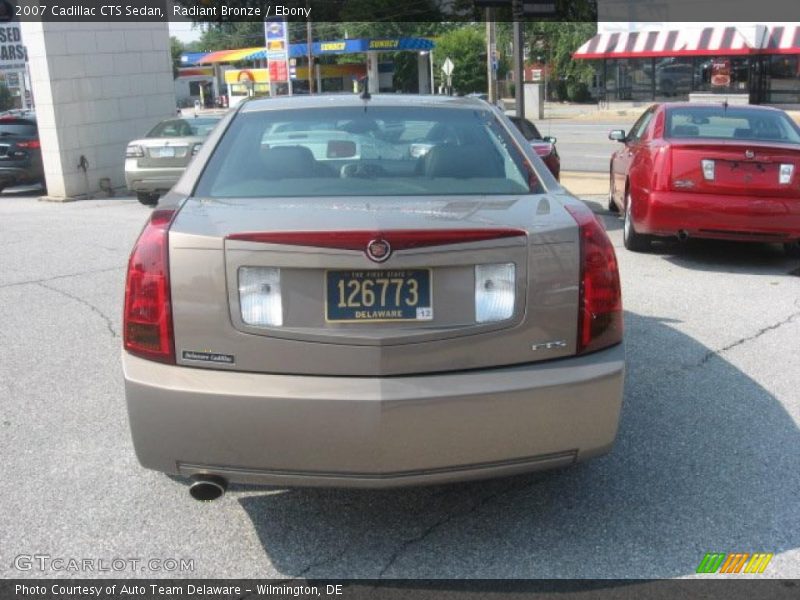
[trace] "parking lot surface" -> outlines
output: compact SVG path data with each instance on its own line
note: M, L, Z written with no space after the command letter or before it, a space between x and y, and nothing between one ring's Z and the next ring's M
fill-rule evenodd
M610 455L568 469L513 478L446 486L377 491L234 488L221 500L204 504L190 500L185 483L138 467L129 437L120 364L120 319L127 255L150 210L130 198L55 204L6 195L0 198L0 439L4 478L0 504L0 574L4 577L51 576L322 577L368 577L541 578L562 577L635 578L691 576L706 552L775 552L763 577L800 577L800 280L800 263L785 258L779 247L696 242L663 245L650 254L633 254L622 249L620 220L604 213L599 197L588 201L603 217L617 250L623 283L628 370L624 406L617 445ZM71 559L190 559L192 570L163 572L153 564L119 572L19 570L19 555Z

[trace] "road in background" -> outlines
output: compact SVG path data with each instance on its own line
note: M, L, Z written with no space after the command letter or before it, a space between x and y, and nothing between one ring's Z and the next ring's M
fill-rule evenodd
M557 137L557 147L561 160L561 171L582 171L608 173L611 154L619 148L619 143L608 140L608 132L612 129L622 129L629 130L634 121L622 120L618 121L588 122L577 120L545 120L534 122L541 134Z
M185 483L139 467L130 442L120 363L122 302L127 255L150 211L131 198L58 204L5 196L0 199L0 306L4 307L0 327L0 447L3 458L3 492L0 496L0 577L233 577L624 578L691 577L706 552L775 552L764 577L800 578L800 351L800 278L790 273L800 267L776 246L693 242L662 247L650 254L634 254L621 248L620 220L603 212L600 197L589 204L602 215L617 250L623 284L628 365L624 404L617 444L610 455L571 468L525 476L455 485L391 490L271 489L236 486L221 500L207 505L190 500ZM15 570L14 557L37 554L66 559L187 559L193 561L193 571L48 572Z

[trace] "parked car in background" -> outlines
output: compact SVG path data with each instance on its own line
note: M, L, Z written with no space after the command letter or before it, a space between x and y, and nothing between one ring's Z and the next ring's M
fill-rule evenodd
M190 118L172 118L160 122L143 138L131 141L126 149L125 176L128 189L135 194L141 203L147 205L155 205L160 195L169 190L178 180L194 155L221 118L220 114Z
M556 144L557 138L550 136L542 136L534 124L529 120L513 116L509 116L510 119L528 141L536 153L540 156L556 179L560 179L560 157L557 151Z
M624 211L623 238L627 249L644 252L655 238L674 237L684 240L690 237L782 243L789 254L800 255L800 129L784 111L768 107L719 104L665 103L649 107L627 133L623 130L610 131L609 138L621 142L622 147L612 155L610 165L609 209Z
M0 115L0 190L18 185L33 184L44 184L44 174L38 130L35 113L27 111L11 111Z
M126 280L123 365L130 426L137 455L143 466L192 479L191 495L206 501L222 495L228 481L282 485L385 487L482 478L570 465L609 451L616 436L622 399L624 364L621 293L615 251L602 225L587 206L564 190L545 167L515 141L513 126L487 103L476 99L373 94L368 100L354 95L275 98L241 103L211 135L176 186L160 201L132 250Z

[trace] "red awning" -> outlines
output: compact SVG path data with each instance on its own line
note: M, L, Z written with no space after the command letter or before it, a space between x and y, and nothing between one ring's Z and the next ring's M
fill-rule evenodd
M667 56L730 55L750 54L758 50L750 45L744 35L736 27L709 27L701 29L683 31L677 30L669 30L611 33L598 34L581 46L572 56L577 59L630 58L665 57Z
M792 25L780 26L773 27L767 30L762 47L763 54L800 54L800 26Z

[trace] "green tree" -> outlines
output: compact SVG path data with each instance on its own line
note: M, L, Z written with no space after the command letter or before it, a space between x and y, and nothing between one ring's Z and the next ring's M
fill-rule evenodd
M173 73L173 77L174 79L178 77L179 69L181 65L181 55L185 50L185 46L180 40L173 36L170 36L170 46L172 63Z
M447 32L437 38L434 52L435 66L434 70L437 83L444 83L444 76L441 70L442 65L446 58L450 58L454 64L454 68L452 76L452 84L455 91L460 94L466 94L474 92L484 93L487 89L486 44L483 27L478 25L466 25Z
M573 59L572 55L579 47L596 33L596 23L575 21L569 22L557 22L541 21L525 23L525 54L529 57L528 62L542 62L548 65L550 70L548 91L550 96L560 100L573 99L567 97L567 89L576 90L584 89L591 83L594 71L590 63L586 61ZM511 43L511 23L498 23L498 48L505 50L509 63L512 57L507 53Z

